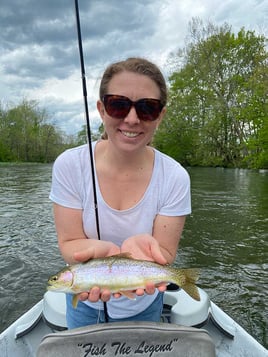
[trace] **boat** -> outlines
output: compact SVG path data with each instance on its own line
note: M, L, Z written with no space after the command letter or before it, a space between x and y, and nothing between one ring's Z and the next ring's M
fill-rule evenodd
M98 324L71 330L67 330L65 311L66 306L64 293L48 291L44 294L43 299L36 304L0 334L0 356L5 357L25 357L35 356L39 357L104 356L141 356L155 357L159 356L170 357L176 356L225 357L263 357L268 356L268 350L257 341L227 314L208 298L208 294L199 287L200 301L195 301L181 289L168 290L164 294L164 307L162 315L162 321L158 323L148 322L130 322Z

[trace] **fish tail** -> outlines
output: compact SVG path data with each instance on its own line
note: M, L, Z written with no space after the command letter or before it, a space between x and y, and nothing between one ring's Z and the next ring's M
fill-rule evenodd
M78 294L74 294L76 295L73 295L72 301L72 305L76 310L79 300Z
M200 295L198 289L196 285L196 282L198 279L200 271L197 269L182 269L181 271L180 269L180 274L177 274L177 280L179 280L175 283L180 286L183 290L195 300L200 301Z

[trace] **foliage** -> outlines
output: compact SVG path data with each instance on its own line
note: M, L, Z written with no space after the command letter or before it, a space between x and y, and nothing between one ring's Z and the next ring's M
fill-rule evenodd
M167 114L154 137L154 145L185 165L237 167L254 168L268 168L268 129L267 106L268 80L266 38L243 28L236 34L232 33L231 27L226 24L219 28L208 22L205 26L200 19L193 19L189 26L188 43L169 59L172 70L169 80L169 98ZM24 161L51 162L66 148L87 143L86 125L76 136L67 136L50 123L46 111L38 107L37 102L24 100L18 106L5 110L0 104L0 161ZM102 124L98 132L93 134L92 140L98 139L104 131Z
M209 23L205 26L199 19L193 19L189 28L189 32L191 40L185 48L172 55L173 72L169 79L170 85L168 111L166 116L155 136L154 143L156 147L163 150L184 164L191 165L260 168L268 168L268 161L267 94L268 90L267 75L267 52L265 46L265 38L242 28L236 36L227 24L221 27L216 27Z
M81 145L87 143L87 129L85 124L80 131L75 135L67 135L49 122L49 118L45 109L40 109L36 101L31 101L23 100L19 105L5 110L0 105L0 162L7 162L11 161L22 162L53 162L59 154L68 148ZM98 132L92 134L92 141L99 139L103 131L103 125L100 125Z
M52 125L48 123L48 118L45 110L39 108L36 102L23 100L21 104L13 108L5 110L0 107L0 161L15 161L48 162L52 162L60 152L61 152L66 148L66 144L64 141L64 135Z
M88 139L87 140L88 135L87 128L86 124L82 127L81 131L78 132L76 142L77 145L81 145L87 143ZM91 141L95 141L99 139L100 139L101 136L103 132L103 124L100 124L99 129L98 127L98 132L92 132L91 135Z

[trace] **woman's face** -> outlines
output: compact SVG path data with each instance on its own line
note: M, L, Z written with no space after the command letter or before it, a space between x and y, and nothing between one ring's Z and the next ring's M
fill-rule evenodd
M143 121L138 118L135 108L132 106L127 116L123 119L114 118L108 115L102 102L98 100L97 107L104 124L105 129L108 135L108 139L115 145L122 150L127 151L134 151L145 147L151 140L156 129L160 123L164 115L166 109L163 108L157 119L153 121ZM160 99L160 91L156 83L147 76L131 72L125 71L113 76L108 86L108 90L107 94L119 95L127 97L132 101L136 101L140 99L147 98Z

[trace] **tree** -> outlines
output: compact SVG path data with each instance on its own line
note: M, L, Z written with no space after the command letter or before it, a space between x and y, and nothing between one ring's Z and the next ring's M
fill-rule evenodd
M45 109L39 109L37 102L23 100L18 106L5 110L0 107L0 161L21 161L44 162L50 162L54 160L59 153L65 149L67 145L64 141L64 135L52 125L48 123L48 116Z
M236 36L231 31L231 27L226 24L220 27L216 27L209 22L205 27L201 20L193 19L189 27L189 32L191 40L185 48L172 55L172 61L174 70L169 79L170 87L168 110L167 114L155 137L155 145L182 162L191 165L264 167L267 163L267 109L267 103L265 99L267 91L267 53L265 47L265 38L261 36L256 36L254 32L241 29Z
M87 128L86 124L82 127L81 131L78 132L76 140L76 145L81 145L87 143L88 139L87 138ZM99 140L104 130L102 122L99 127L97 132L92 132L91 135L91 140L94 141Z

